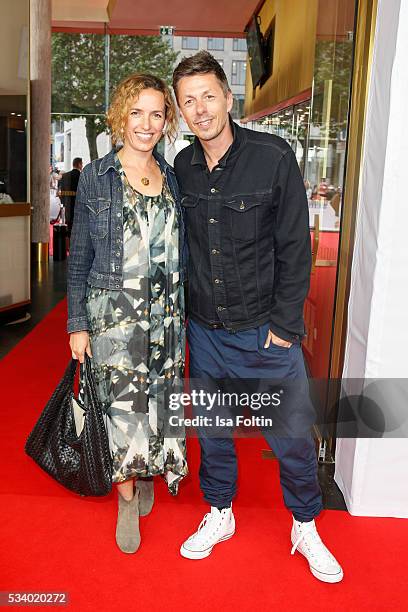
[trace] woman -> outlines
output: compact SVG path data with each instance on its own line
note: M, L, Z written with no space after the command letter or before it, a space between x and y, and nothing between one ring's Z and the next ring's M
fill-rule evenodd
M179 482L187 473L184 433L169 436L168 426L169 394L180 391L184 363L183 290L181 282L182 221L177 183L173 170L154 149L164 134L173 139L177 129L176 109L170 92L164 82L152 75L134 74L119 84L107 116L115 149L103 158L88 164L82 172L78 187L68 272L68 329L73 357L83 361L86 352L90 357L104 410L113 460L113 483L117 484L119 506L116 533L117 544L123 552L135 552L140 544L138 518L150 512L153 502L153 475L164 474L170 492L176 495Z

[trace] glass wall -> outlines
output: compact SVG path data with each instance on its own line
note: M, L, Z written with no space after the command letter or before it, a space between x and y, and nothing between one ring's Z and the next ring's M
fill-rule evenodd
M11 2L2 3L0 19L0 316L13 318L30 300L30 221L31 209L28 201L28 138L27 111L29 103L29 0L15 0Z
M105 115L113 90L121 79L137 71L153 73L161 77L171 86L173 68L182 58L194 54L199 50L210 48L214 56L223 67L230 81L234 97L232 116L237 121L243 116L245 86L246 50L245 39L169 36L165 37L86 34L54 33L52 37L52 114L50 160L52 171L51 181L53 185L52 206L55 216L59 211L59 202L55 187L62 172L70 171L74 157L81 157L85 164L91 160L104 155L110 150L111 144L106 128ZM180 121L178 139L174 147L163 139L159 144L159 150L171 164L176 154L190 139L191 134L184 122Z
M305 178L305 186L307 186L307 169L311 159L310 151L308 147L310 126L310 118L311 98L301 103L289 106L255 121L248 123L249 128L259 131L265 131L269 133L274 134L288 141L294 151L302 173ZM310 188L307 187L309 200L312 194Z
M300 104L287 107L250 124L250 128L260 131L266 131L281 137L288 141L296 154L297 159L303 175L307 158L307 145L310 111L310 99Z
M27 95L1 95L0 100L0 203L27 202Z
M158 37L111 35L55 33L52 36L52 115L50 160L56 175L61 171L71 170L72 159L80 156L86 163L107 153L111 146L105 119L106 113L113 90L122 79L135 72L150 72L162 78L170 85L174 61L177 55L165 39Z
M28 197L27 188L27 116L29 73L29 59L28 48L29 43L28 22L29 0L17 0L12 3L7 3L2 9L0 19L0 203L26 202Z
M355 12L356 0L319 0L319 5L315 54L314 74L310 98L296 105L291 105L248 124L250 128L275 134L287 140L295 152L303 177L309 205L309 222L311 230L313 261L310 291L306 300L304 313L307 336L303 344L305 355L311 374L318 378L327 378L330 369L332 331L335 300L339 238L343 200L343 189L347 147L350 91L351 85Z
M309 155L305 176L312 189L314 200L323 206L320 222L321 229L336 231L340 225L348 127L349 102L352 67L353 45L353 31L329 38L317 39L316 48L313 99L309 140ZM352 15L348 15L349 21L353 21L354 7L350 6Z
M304 179L309 202L310 220L311 227L315 227L315 215L319 216L319 229L330 232L339 232L340 228L344 174L345 168L349 104L352 68L355 1L321 0L319 6L313 87L313 94L310 100L305 101L298 105L284 108L249 125L253 129L268 131L284 138L290 143L296 154Z

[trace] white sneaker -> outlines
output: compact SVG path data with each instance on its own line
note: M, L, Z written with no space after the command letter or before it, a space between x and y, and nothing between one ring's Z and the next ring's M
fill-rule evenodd
M183 557L190 559L202 559L210 555L214 546L218 543L226 540L232 537L235 532L235 521L231 506L220 511L215 507L211 507L211 512L205 515L196 532L185 541L180 548L180 552Z
M291 552L292 556L297 549L308 561L311 573L318 579L324 582L331 583L335 583L340 582L343 578L343 570L335 558L323 543L316 529L314 520L306 523L297 521L293 518L293 524L291 534L291 539L293 546Z

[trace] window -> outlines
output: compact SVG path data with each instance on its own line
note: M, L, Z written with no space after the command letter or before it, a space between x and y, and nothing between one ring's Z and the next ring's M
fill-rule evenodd
M245 96L241 94L234 94L233 97L233 106L231 111L231 115L233 119L239 119L243 117L244 115L244 110Z
M207 49L210 50L219 50L223 51L224 49L224 38L208 38L207 41Z
M231 85L245 85L246 75L246 61L232 61L232 74Z
M195 50L199 48L199 38L197 37L184 37L183 35L182 40L182 49L186 49Z
M234 38L233 41L233 51L247 51L247 46L246 39L244 38Z

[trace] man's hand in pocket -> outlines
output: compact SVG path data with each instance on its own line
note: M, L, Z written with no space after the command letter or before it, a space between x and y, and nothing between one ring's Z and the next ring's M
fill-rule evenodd
M288 341L281 339L270 330L269 329L268 335L264 344L265 349L269 348L269 347L271 343L284 348L290 348L292 345L292 343Z

